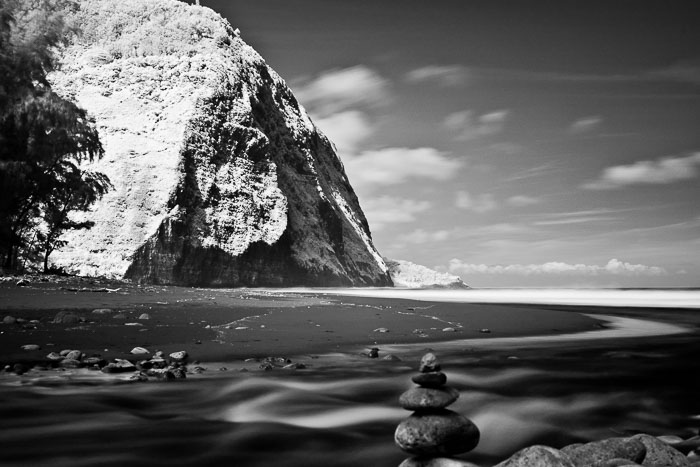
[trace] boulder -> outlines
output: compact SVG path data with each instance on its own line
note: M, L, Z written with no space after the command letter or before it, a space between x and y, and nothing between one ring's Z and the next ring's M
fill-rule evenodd
M643 466L664 467L680 467L689 466L690 462L685 455L657 438L646 434L639 434L630 438L630 439L639 441L644 444L646 451L646 455L642 463Z
M536 445L520 450L508 459L493 467L577 467L566 454L556 449L546 446Z
M424 456L448 456L470 451L475 448L478 443L480 435L478 428L468 419L457 413L443 409L428 413L414 413L398 425L395 434L395 442L400 448L409 453Z
M404 460L398 467L480 467L470 462L454 458L438 457L412 457Z
M17 321L16 317L10 316L9 315L4 317L2 323L5 324L15 324Z
M577 467L589 467L595 464L608 460L617 458L626 459L634 463L640 463L645 457L646 453L646 449L644 444L638 440L627 438L611 438L597 441L571 447L565 447L561 451L567 455Z

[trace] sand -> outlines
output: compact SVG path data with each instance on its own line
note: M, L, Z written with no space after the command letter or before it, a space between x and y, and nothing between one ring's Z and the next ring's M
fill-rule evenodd
M19 287L8 281L0 284L0 318L7 316L24 319L25 324L0 324L0 363L41 362L49 352L76 348L89 355L98 355L104 358L136 358L129 352L135 347L144 347L152 353L159 349L167 353L185 349L195 361L235 362L271 356L297 359L322 354L362 355L374 347L380 348L380 357L416 348L424 348L440 342L459 342L472 346L479 342L495 344L547 340L547 336L561 336L553 341L577 338L583 333L604 337L622 336L636 324L596 314L606 312L606 308L475 304L327 295L321 290L290 293L283 290L185 288L165 286L141 286L127 283L75 278L51 278L47 282L33 277L26 286ZM69 311L79 316L83 322L66 325L52 322L59 311ZM663 330L647 326L645 335L664 334ZM26 344L39 345L38 350L22 350ZM677 328L666 333L684 332L685 328ZM151 319L138 319L145 312Z

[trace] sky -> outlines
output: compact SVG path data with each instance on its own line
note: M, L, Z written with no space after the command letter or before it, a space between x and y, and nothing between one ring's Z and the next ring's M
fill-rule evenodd
M459 276L474 287L700 287L700 20L696 1L431 0L201 0L201 4L221 13L288 83L317 126L333 141L370 224L375 244L384 257L407 260Z

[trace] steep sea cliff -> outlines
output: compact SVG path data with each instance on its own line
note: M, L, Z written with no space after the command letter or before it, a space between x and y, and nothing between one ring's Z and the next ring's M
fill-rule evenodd
M73 44L61 52L62 67L50 77L54 90L77 101L95 120L107 155L91 168L108 174L115 188L83 216L95 222L93 229L66 234L67 245L52 256L55 265L81 275L103 275L156 283L223 286L300 285L391 286L387 266L373 245L367 221L331 142L315 126L285 83L224 19L210 9L170 0L120 1L86 0L69 16L80 32Z

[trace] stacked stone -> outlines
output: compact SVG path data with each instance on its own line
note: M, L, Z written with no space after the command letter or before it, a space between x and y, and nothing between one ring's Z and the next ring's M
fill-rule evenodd
M473 450L478 443L480 435L478 428L465 417L446 408L459 398L459 392L453 388L446 385L447 377L441 370L440 362L433 353L427 353L422 357L419 369L420 373L412 377L412 381L418 385L403 393L399 399L401 407L415 412L398 425L395 434L395 442L403 450L415 456L402 462L401 467L443 466L467 466L472 464L449 457Z

